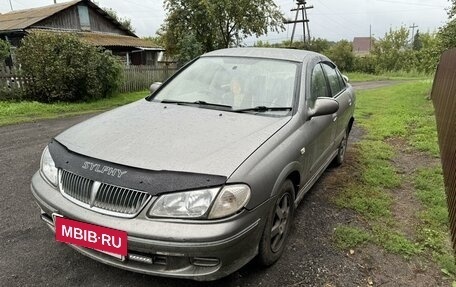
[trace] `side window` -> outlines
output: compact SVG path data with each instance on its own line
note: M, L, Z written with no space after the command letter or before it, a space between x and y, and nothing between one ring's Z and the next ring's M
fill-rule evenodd
M346 83L342 76L341 72L337 69L336 69L338 77L339 77L339 80L341 84L342 89L346 88Z
M324 74L324 73L320 64L317 64L314 68L312 73L311 84L311 91L309 99L308 97L309 107L313 107L316 99L320 97L327 97L329 96L326 81Z
M332 67L327 64L322 64L323 69L328 79L329 84L331 89L331 94L333 97L337 95L343 88L341 85L341 82L339 78L340 77L335 68Z

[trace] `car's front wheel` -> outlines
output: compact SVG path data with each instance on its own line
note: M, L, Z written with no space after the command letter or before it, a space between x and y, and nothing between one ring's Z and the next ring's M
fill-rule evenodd
M290 180L287 180L282 184L280 192L276 199L275 203L269 212L267 220L260 243L258 259L261 264L265 266L271 265L277 261L282 254L286 244L287 239L289 235L292 223L294 212L294 186Z

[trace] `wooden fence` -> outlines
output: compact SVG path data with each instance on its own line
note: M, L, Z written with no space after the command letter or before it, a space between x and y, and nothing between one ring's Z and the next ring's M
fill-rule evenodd
M456 48L443 53L436 73L431 96L435 109L439 142L443 172L449 212L450 227L451 231L453 247L456 251Z
M121 84L119 88L119 92L133 92L148 89L153 82L162 82L171 76L176 72L177 68L163 65L164 66L130 66L124 68L124 76ZM6 100L13 99L20 100L27 84L30 79L21 75L20 69L13 67L3 66L5 67L0 67L0 100Z
M172 76L176 72L177 68L165 66L130 66L124 68L124 77L123 84L120 88L120 92L133 92L148 89L153 82L162 82Z
M17 99L15 100L21 99L24 91L29 79L21 75L21 71L14 67L11 68L7 66L3 66L5 67L0 67L0 100L6 100Z

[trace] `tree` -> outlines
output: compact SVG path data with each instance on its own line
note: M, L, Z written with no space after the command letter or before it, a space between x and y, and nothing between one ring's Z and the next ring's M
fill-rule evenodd
M301 41L294 41L292 45L290 40L283 41L280 43L276 43L272 44L268 42L264 42L260 40L253 45L256 47L262 47L285 48L290 48L307 50L322 53L330 48L334 43L322 38L312 38L310 41L305 43Z
M218 34L221 39L221 44L225 47L229 47L239 41L249 36L260 36L266 34L269 29L278 32L283 29L283 15L273 0L220 0L216 1L204 0L203 2L208 12L212 19L214 26L218 31Z
M447 24L440 28L438 33L438 37L441 43L441 51L456 47L456 18L453 16L456 16L456 0L451 0L452 6L448 11L448 15L449 21Z
M442 45L438 35L429 33L424 33L419 37L422 43L422 47L416 55L416 68L419 72L423 72L428 74L435 72L436 67L437 67L442 50Z
M114 94L120 82L122 73L122 65L111 53L100 49L81 41L76 35L65 33L32 32L23 39L21 47L17 51L17 56L23 72L29 80L26 86L27 97L35 100L44 102L67 101L81 101L104 98Z
M449 19L453 18L456 14L456 0L451 0L452 6L448 11L448 13Z
M386 33L384 38L379 40L375 42L373 47L372 54L375 57L377 65L377 72L389 71L408 70L411 68L408 61L411 61L410 53L410 49L408 47L409 31L406 27L402 27L394 31L392 29L387 33Z
M419 31L418 29L416 33L414 36L412 45L413 49L414 50L418 51L422 49L423 47L423 43L422 43Z
M441 42L442 46L442 51L445 50L456 47L456 18L447 23L447 24L439 29L438 36Z
M203 53L203 49L202 45L198 42L196 40L196 36L192 33L190 33L186 35L178 43L177 50L178 48L179 53L176 55L179 60L179 64L182 65L190 61Z
M259 40L254 43L254 47L259 47L268 48L275 47L275 45L270 43L267 41L266 41Z
M112 18L116 20L118 22L125 28L134 34L135 30L132 25L131 20L131 19L124 17L119 16L117 12L111 8L103 7L102 9Z
M342 40L337 43L331 47L324 53L336 64L341 71L346 72L352 71L354 66L355 57L353 53L353 47L351 43L346 40Z
M217 1L201 0L164 0L164 6L167 11L167 17L158 34L164 38L165 47L170 54L177 55L184 54L178 50L184 46L178 42L191 39L185 36L191 34L191 38L196 44L201 46L202 53L216 49L234 46L244 39L249 36L260 36L265 34L269 31L278 31L283 30L283 15L273 0L221 0Z

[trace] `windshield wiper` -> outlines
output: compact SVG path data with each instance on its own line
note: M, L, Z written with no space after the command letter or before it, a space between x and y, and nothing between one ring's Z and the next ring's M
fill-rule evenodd
M212 103L210 103L203 101L200 100L192 102L184 101L166 100L164 100L160 102L163 103L173 104L184 105L196 105L200 106L219 107L228 109L232 109L232 106L220 104Z
M238 113L247 112L260 112L277 111L287 111L287 110L291 111L292 109L292 107L274 107L260 106L256 106L258 107L246 108L242 109L232 110L232 112L240 112Z

